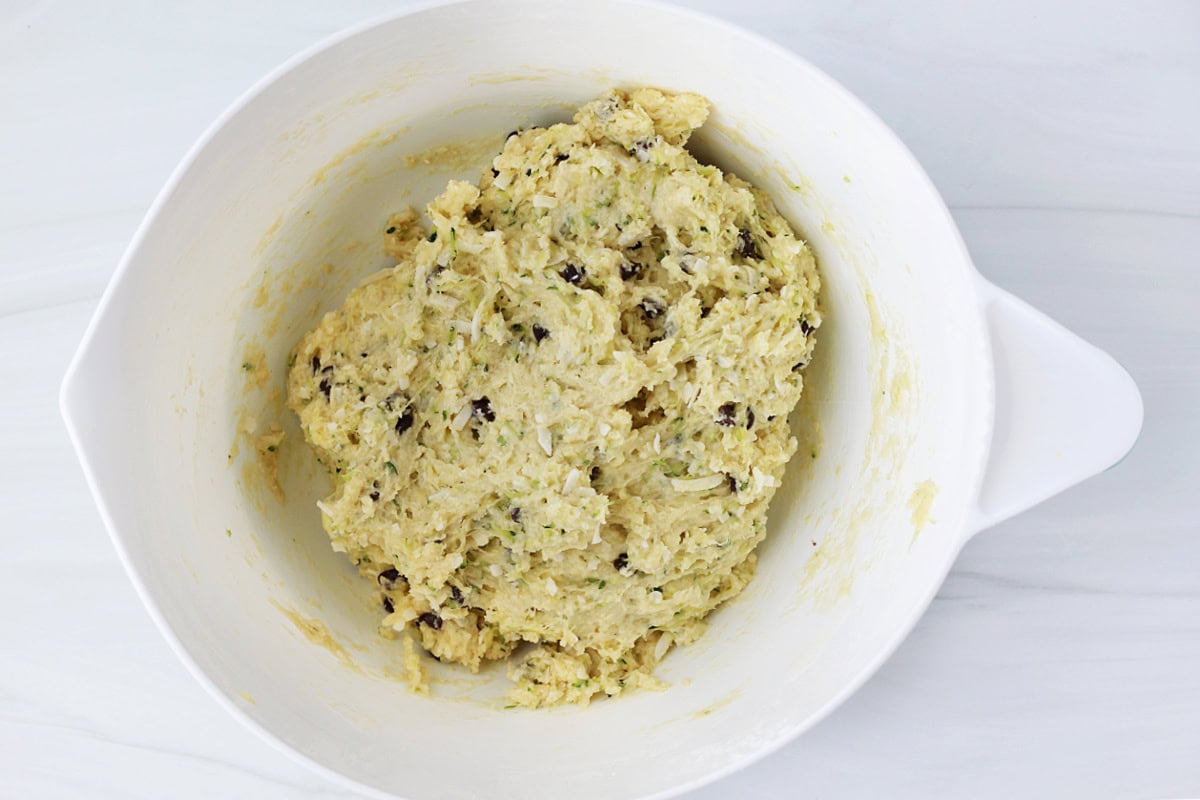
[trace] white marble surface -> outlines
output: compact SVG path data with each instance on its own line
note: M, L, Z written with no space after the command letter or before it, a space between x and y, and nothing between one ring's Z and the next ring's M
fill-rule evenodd
M751 27L804 54L871 104L914 150L949 202L981 271L1116 355L1141 383L1148 413L1141 441L1120 466L972 540L914 636L866 687L816 730L764 761L691 797L1182 797L1200 793L1200 298L1200 4L1179 2L831 3L704 0L693 4ZM329 33L398 5L380 0L237 3L57 2L6 0L0 4L0 389L0 796L18 798L319 798L349 796L258 740L222 711L187 674L150 623L117 561L72 456L56 407L57 385L100 293L135 226L179 157L214 116L271 66Z

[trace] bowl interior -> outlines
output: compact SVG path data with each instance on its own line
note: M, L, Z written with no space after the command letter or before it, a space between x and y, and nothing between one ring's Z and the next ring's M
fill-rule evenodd
M961 243L929 182L881 124L831 81L798 60L727 26L678 11L617 2L582 5L472 2L422 11L353 33L278 75L226 118L193 156L146 221L68 380L64 403L110 526L147 600L189 661L245 718L301 755L373 789L410 797L631 797L671 793L719 775L782 743L824 713L871 671L905 633L946 573L983 465L990 401L987 348ZM512 128L569 119L573 109L614 85L697 91L711 98L715 114L693 141L693 152L764 187L819 254L826 321L793 428L802 445L775 500L756 578L744 594L716 613L702 641L672 653L658 672L672 687L577 708L532 712L502 709L503 667L472 675L431 662L434 696L418 698L404 687L400 645L378 637L376 595L344 557L331 551L314 502L330 489L282 400L290 348L366 274L388 265L379 235L387 214L409 204L421 207L452 178L476 179ZM284 500L274 495L257 436L276 428L285 432L277 466Z

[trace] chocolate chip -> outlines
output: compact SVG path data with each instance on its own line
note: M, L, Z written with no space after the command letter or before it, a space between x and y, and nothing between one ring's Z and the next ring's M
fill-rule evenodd
M489 398L486 395L480 398L472 401L472 415L484 421L491 422L495 420L495 414L491 406Z
M432 612L425 612L418 617L418 623L429 627L436 631L441 629L443 625L443 621L441 617Z
M520 522L521 518L521 508L516 506L510 507L509 513L510 519L515 522Z
M727 474L727 481L729 489L732 494L737 494L738 490L738 483L735 477L731 474Z
M461 591L457 586L451 585L450 592L451 599L460 606L464 605L465 599Z
M539 343L550 335L550 332L543 326L536 323L532 325L531 330L533 336L536 342Z
M396 231L396 227L394 226L390 226L385 232L385 233L390 235L395 233Z
M569 155L564 153L559 153L554 160L554 164L558 164L569 159Z
M400 580L400 575L397 569L393 568L389 568L378 575L377 580L380 586L386 589L392 588L396 581Z
M380 492L376 490L372 490L369 494L370 499L377 503L380 498Z
M639 302L639 307L646 318L651 320L659 317L665 312L665 308L660 302L653 298L648 297Z
M792 367L791 371L795 373L803 370L807 366L807 362L802 361L797 363Z
M319 389L324 395L327 401L330 401L331 389L332 384L328 378L323 378L319 383Z
M730 402L721 405L718 410L717 424L727 427L732 427L735 423L734 415L735 413L735 405Z
M493 177L498 177L500 173L497 169L493 167L491 170Z
M707 306L702 306L700 314L700 318L703 319L708 317L712 310L712 308Z
M752 234L748 229L742 228L738 234L738 245L736 253L746 258L761 258L760 254Z
M382 605L385 611L389 614L394 613L394 604L390 598L385 596L382 601Z
M311 360L311 365L313 374L316 374L320 370L321 366L321 362L318 356L314 355Z
M620 273L620 277L624 280L629 280L634 278L641 274L643 267L639 262L628 261L621 264L619 269Z
M801 318L799 321L800 328L803 335L808 336L814 329L809 322L805 319Z
M746 417L747 417L746 428L750 430L753 426L755 421L755 415L753 409L748 407Z
M614 559L613 564L614 568L619 571L623 570L628 567L629 562L627 553L621 553Z
M399 417L395 425L395 430L398 435L401 435L413 427L414 422L414 415L412 407L409 405Z
M585 277L586 273L584 268L568 263L560 273L561 277L570 284L575 285L581 284Z
M597 465L593 465L589 471L589 479L592 483L598 480L601 474L601 468Z

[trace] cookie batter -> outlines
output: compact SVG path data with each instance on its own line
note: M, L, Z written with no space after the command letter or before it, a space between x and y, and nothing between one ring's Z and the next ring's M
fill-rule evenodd
M411 631L431 654L476 670L484 660L512 658L512 703L530 706L577 702L657 683L650 673L671 646L696 640L710 611L740 591L751 578L769 504L796 444L786 425L813 351L819 281L813 256L762 192L715 167L698 163L683 146L709 113L703 97L640 89L612 93L581 108L573 123L514 132L477 185L454 181L428 207L429 228L410 210L392 216L386 227L386 248L398 264L369 278L298 344L289 379L289 403L334 481L334 492L318 505L335 549L347 553L380 588L386 631Z

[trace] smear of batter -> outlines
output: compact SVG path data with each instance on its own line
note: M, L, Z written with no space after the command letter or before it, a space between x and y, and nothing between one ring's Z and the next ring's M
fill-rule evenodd
M289 403L336 485L319 507L334 548L347 553L379 587L386 628L412 631L432 655L478 669L482 661L513 656L511 702L530 706L577 702L657 683L650 673L672 645L691 642L703 632L705 616L750 581L769 503L796 446L786 422L803 389L801 373L813 355L819 281L813 256L765 195L732 175L696 161L685 148L688 136L707 119L708 104L701 96L643 89L612 93L580 109L573 123L514 132L477 185L454 181L428 206L429 228L410 210L393 215L385 229L386 248L398 264L371 277L299 343L289 378Z

